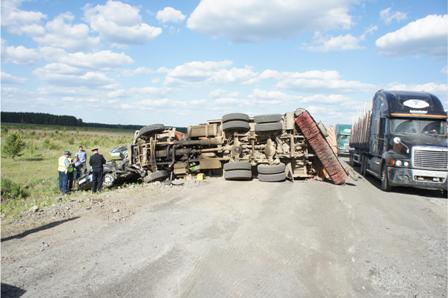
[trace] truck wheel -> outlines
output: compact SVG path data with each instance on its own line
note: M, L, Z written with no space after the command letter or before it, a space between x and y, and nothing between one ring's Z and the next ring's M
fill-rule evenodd
M114 174L110 173L105 173L103 177L103 186L107 188L108 188L112 187L116 179Z
M231 114L227 114L222 117L222 122L224 123L230 121L235 121L235 120L239 121L243 121L248 122L250 121L250 117L246 114L240 113L229 113Z
M225 131L233 131L246 132L250 130L250 126L248 122L239 120L233 120L231 121L230 121L223 123L222 129Z
M283 127L281 122L277 121L279 122L265 123L256 123L255 127L255 131L259 133L272 132L274 132L281 131Z
M223 171L241 170L245 170L250 171L252 170L252 166L249 162L245 161L239 161L235 162L229 162L225 164L224 165L223 169L225 170Z
M280 114L269 114L267 115L262 115L254 116L254 122L257 123L264 123L277 122L281 121L282 117L282 115Z
M165 170L160 170L149 174L143 178L143 181L147 183L156 181L165 179L166 178L169 176L169 172Z
M224 178L227 180L250 180L252 177L252 166L249 162L245 161L237 161L235 162L229 162L225 164L224 165L223 170L224 168Z
M281 182L285 180L286 179L286 175L285 172L281 172L283 173L271 174L258 174L258 180L262 181L263 182Z
M165 125L161 124L151 124L153 125L148 125L141 128L138 133L137 138L144 136L146 136L160 132L161 132L166 129Z
M271 165L261 164L257 166L258 175L259 174L272 174L285 173L285 171L286 165L283 163L282 163L275 165Z
M252 172L247 170L233 170L229 171L224 171L224 176L225 180L248 180L252 179Z
M387 167L388 166L384 165L382 170L381 181L381 189L384 191L389 192L391 189L391 187L389 183L387 172Z

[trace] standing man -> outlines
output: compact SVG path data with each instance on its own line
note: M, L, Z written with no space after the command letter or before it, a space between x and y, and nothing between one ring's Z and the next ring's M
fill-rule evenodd
M75 164L76 172L76 180L78 180L80 178L81 174L86 168L87 154L83 148L82 144L81 146L80 144L78 152L76 154L76 160Z
M63 155L58 159L58 163L59 183L59 188L61 192L61 193L66 194L68 193L68 178L67 171L68 173L68 168L70 165L70 161L69 159L70 153L69 151L65 151Z
M98 148L94 147L92 150L92 155L90 158L89 163L92 168L92 192L100 191L102 187L103 177L103 166L106 162L106 161L103 156L98 152Z

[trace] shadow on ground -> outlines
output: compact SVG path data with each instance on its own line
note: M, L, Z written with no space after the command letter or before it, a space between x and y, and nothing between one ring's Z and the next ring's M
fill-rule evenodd
M36 228L30 229L18 234L6 237L1 239L1 243L2 242L14 239L20 239L25 237L30 234L49 229L64 223L70 221L80 218L81 217L77 216L75 217L74 217L49 223ZM2 295L3 293L3 283L2 285Z
M393 193L399 193L416 196L432 198L443 199L448 199L443 195L442 191L421 189L409 187L394 187L391 191ZM382 191L381 186L380 180L369 174L364 177L361 175L359 166L350 166L347 162L347 166L351 167L356 173L358 173L361 178L368 181L377 188Z

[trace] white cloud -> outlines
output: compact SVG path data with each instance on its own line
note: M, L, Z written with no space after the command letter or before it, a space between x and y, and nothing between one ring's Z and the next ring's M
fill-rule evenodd
M335 0L331 1L323 0L306 1L288 0L247 1L233 0L202 0L187 20L187 25L189 29L216 37L228 37L235 41L257 41L274 38L282 38L291 36L305 30L310 31L327 30L337 28L347 28L351 26L352 20L349 11L351 0Z
M111 84L115 82L104 73L97 71L86 71L73 66L68 65L61 63L51 63L39 68L38 68L33 72L38 78L47 82L51 84L57 85L68 86L81 86L104 87Z
M360 38L354 36L350 34L341 35L335 36L324 36L320 33L316 33L313 38L312 42L310 44L306 44L303 48L312 51L316 51L325 52L341 50L354 50L362 48L360 44Z
M107 50L92 52L76 52L70 53L62 49L49 47L40 48L40 53L44 59L50 62L74 66L79 68L94 69L109 70L107 69L117 68L134 62L132 58L122 52L114 52Z
M432 82L427 82L429 83L419 84L410 84L394 83L390 84L389 89L392 90L404 90L408 91L427 92L435 94L444 95L442 96L446 97L448 93L448 84L443 84Z
M310 51L324 52L337 51L351 50L355 50L363 48L360 43L365 40L368 35L377 30L377 26L371 26L366 29L364 33L358 36L355 36L351 34L347 34L334 36L326 36L319 32L315 33L312 42L304 45L303 48Z
M85 20L89 23L92 30L98 32L101 38L110 42L118 44L140 44L145 43L155 38L162 33L161 28L151 26L143 22L139 8L122 2L109 0L105 5L98 5L94 6L88 5L84 7L84 12Z
M74 16L70 13L64 13L59 15L45 25L45 33L43 34L36 35L33 39L41 46L55 47L75 50L84 49L90 49L99 45L99 38L90 36L90 28L85 24L73 24Z
M2 39L1 50L2 58L2 62L18 64L31 64L36 62L39 58L39 53L37 49L31 48L27 48L23 46L7 46L5 42Z
M368 91L375 89L374 85L358 81L342 79L337 71L321 70L316 70L301 72L281 72L274 70L265 70L260 74L259 79L273 79L277 81L275 86L280 89L307 90L337 90L340 92L345 92Z
M447 75L448 75L448 65L446 65L441 69L441 73Z
M41 34L45 31L41 24L41 21L46 18L46 15L40 12L34 11L27 11L19 9L22 1L18 0L1 0L1 25L6 28L8 32L20 35L24 34L31 35Z
M155 72L156 71L151 68L147 67L136 67L138 68L130 69L126 69L122 71L122 73L124 76L128 76L130 77L134 76L138 76L150 74Z
M399 11L391 11L393 10L389 7L380 11L380 17L383 21L384 23L388 25L394 21L400 22L401 21L407 19L407 14L403 12Z
M446 56L447 54L448 22L448 15L429 15L425 17L409 23L403 27L396 31L388 33L376 40L376 46L384 53L392 55L425 55Z
M1 71L1 77L0 77L2 85L3 84L20 84L25 82L27 80L24 78L15 76L5 72ZM3 88L1 88L2 90L3 92Z
M117 67L127 64L133 63L133 59L125 54L123 53L118 53L107 50L89 53L84 52L68 53L55 59L59 62L79 67L97 69L105 69Z
M233 63L230 61L224 60L226 61L194 61L177 66L172 69L159 69L159 72L166 72L165 84L172 84L202 82L206 81L216 83L251 83L256 78L257 73L252 70L252 68L247 66L242 68L233 67Z
M156 19L160 22L165 23L180 23L184 21L186 17L182 13L182 12L171 7L166 7L163 9L158 11L156 15Z

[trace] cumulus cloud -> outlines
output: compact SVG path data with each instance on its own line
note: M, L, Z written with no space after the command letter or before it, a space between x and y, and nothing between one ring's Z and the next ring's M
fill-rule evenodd
M394 90L405 90L409 91L426 92L432 93L438 95L442 95L445 99L448 92L448 84L443 84L432 82L427 82L429 83L417 84L412 84L394 83L390 84L389 89Z
M1 0L1 25L6 28L8 32L19 35L25 34L30 35L42 34L45 31L41 24L42 20L46 18L46 15L40 12L36 11L29 11L21 10L20 7L22 1L18 0Z
M160 72L165 72L166 74L165 83L169 85L172 84L176 84L200 82L227 83L251 83L256 78L257 73L253 71L251 67L247 66L242 68L233 67L233 63L230 61L192 61L175 67L172 69L159 69Z
M20 84L25 82L26 80L26 79L21 77L15 76L5 72L1 71L0 75L1 75L0 79L2 84ZM2 90L3 92L3 87Z
M166 7L163 9L158 11L156 15L156 18L159 22L164 23L180 23L184 21L186 17L185 16L182 12L171 7Z
M68 53L57 58L56 60L62 63L79 67L97 69L105 69L117 67L127 64L133 63L133 59L127 55L123 53L118 53L107 50L95 52L88 53L84 52Z
M274 70L265 70L260 74L259 79L272 79L277 81L275 86L280 89L307 90L311 91L314 90L337 90L341 92L370 91L376 88L374 85L354 80L345 80L341 78L339 72L331 70L316 70L301 72L282 72Z
M43 59L52 63L56 63L68 65L80 68L103 70L107 70L121 67L133 63L133 59L129 56L122 52L114 52L109 50L105 50L93 52L68 52L60 48L44 47L40 49L40 53Z
M447 48L446 44L448 36L448 15L429 15L425 17L409 23L403 27L396 31L388 33L376 40L376 46L384 53L392 55L422 55L445 56L447 55Z
M401 21L407 19L407 14L403 12L399 11L394 11L389 7L380 11L380 17L383 21L384 23L388 25L394 21L400 22Z
M100 41L98 37L94 37L90 36L90 28L85 24L73 24L74 16L70 13L66 12L57 16L52 20L46 23L45 28L45 33L37 35L33 38L40 46L56 47L74 50L85 49L90 49L98 46Z
M39 51L33 48L29 48L22 46L10 46L6 45L6 42L2 41L1 48L2 58L2 62L8 63L21 64L32 64L36 62L39 58Z
M358 36L355 36L351 34L347 34L334 36L326 36L319 32L315 33L311 42L307 44L304 44L303 48L310 51L324 52L337 51L355 50L363 48L361 44L369 34L377 30L377 26L371 26L362 34Z
M75 67L60 63L51 63L36 69L33 73L40 79L52 84L66 86L87 86L98 87L112 84L114 81L105 74L105 73L97 71L85 71L81 69Z
M161 28L151 26L148 24L143 22L139 8L122 2L109 0L103 5L98 5L94 6L88 5L84 7L84 15L85 19L93 30L99 33L100 37L103 39L116 44L140 44L145 43L159 36L162 32Z
M188 29L216 37L227 37L235 41L258 41L267 39L288 37L306 30L312 31L327 30L337 28L347 28L351 26L352 20L349 11L351 0L340 0L328 1L324 0L306 1L289 0L281 1L276 0L258 1L223 0L202 0L187 20Z

